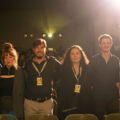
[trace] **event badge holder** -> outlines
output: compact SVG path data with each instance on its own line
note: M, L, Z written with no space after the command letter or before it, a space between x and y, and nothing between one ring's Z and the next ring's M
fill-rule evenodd
M81 86L79 82L79 78L81 75L82 71L82 67L81 66L79 72L80 70L80 74L78 78L77 75L76 76L75 71L73 67L72 68L73 72L75 77L77 81L77 84L76 82L74 91L76 93L80 93Z
M47 64L47 62L45 62L42 67L40 72L37 67L33 62L32 64L36 71L39 75L36 79L36 85L38 86L42 86L43 84L43 77L42 79L41 74L45 68Z

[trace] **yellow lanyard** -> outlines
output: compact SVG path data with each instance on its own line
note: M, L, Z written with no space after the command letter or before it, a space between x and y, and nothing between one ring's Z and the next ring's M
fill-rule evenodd
M79 83L79 79L82 73L82 67L79 68L79 78L75 73L75 71L73 66L72 65L72 69L75 77L78 83Z
M32 64L35 69L39 75L40 77L40 75L43 71L45 68L47 64L47 60L43 65L41 69L41 71L39 71L36 65L32 62Z

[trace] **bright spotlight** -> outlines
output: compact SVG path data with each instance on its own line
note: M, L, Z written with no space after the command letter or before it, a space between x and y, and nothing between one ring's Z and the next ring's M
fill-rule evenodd
M53 34L49 33L48 36L50 38L54 37L53 36Z
M44 34L41 36L46 37L46 34Z
M108 2L106 3L110 3L108 4L116 9L120 9L120 0L105 0Z
M35 36L32 34L30 34L31 39L33 37Z
M27 38L29 36L26 34L24 34L24 38Z
M57 35L61 38L62 36L62 34Z

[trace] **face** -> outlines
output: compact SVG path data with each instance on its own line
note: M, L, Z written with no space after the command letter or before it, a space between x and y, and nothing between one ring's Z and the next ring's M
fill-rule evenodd
M33 47L33 51L35 55L35 56L43 58L41 57L45 56L46 52L46 48L44 44L43 43L39 45L34 48Z
M73 48L70 53L70 59L72 63L79 63L81 59L81 53L79 49L77 48Z
M9 54L6 54L4 60L4 64L8 67L10 67L14 65L15 59L14 57Z
M110 50L112 46L112 41L109 39L104 39L100 42L102 43L99 43L100 48L102 52L110 52Z

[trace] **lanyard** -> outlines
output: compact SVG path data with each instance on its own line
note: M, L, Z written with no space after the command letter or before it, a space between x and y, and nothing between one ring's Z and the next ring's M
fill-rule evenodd
M79 75L78 77L75 73L74 67L72 65L72 69L75 77L78 83L79 81L79 79L82 73L82 67L79 68Z
M43 71L45 68L47 64L47 60L43 65L41 69L41 71L39 71L36 65L32 62L32 64L35 69L39 75L40 77L40 75Z

